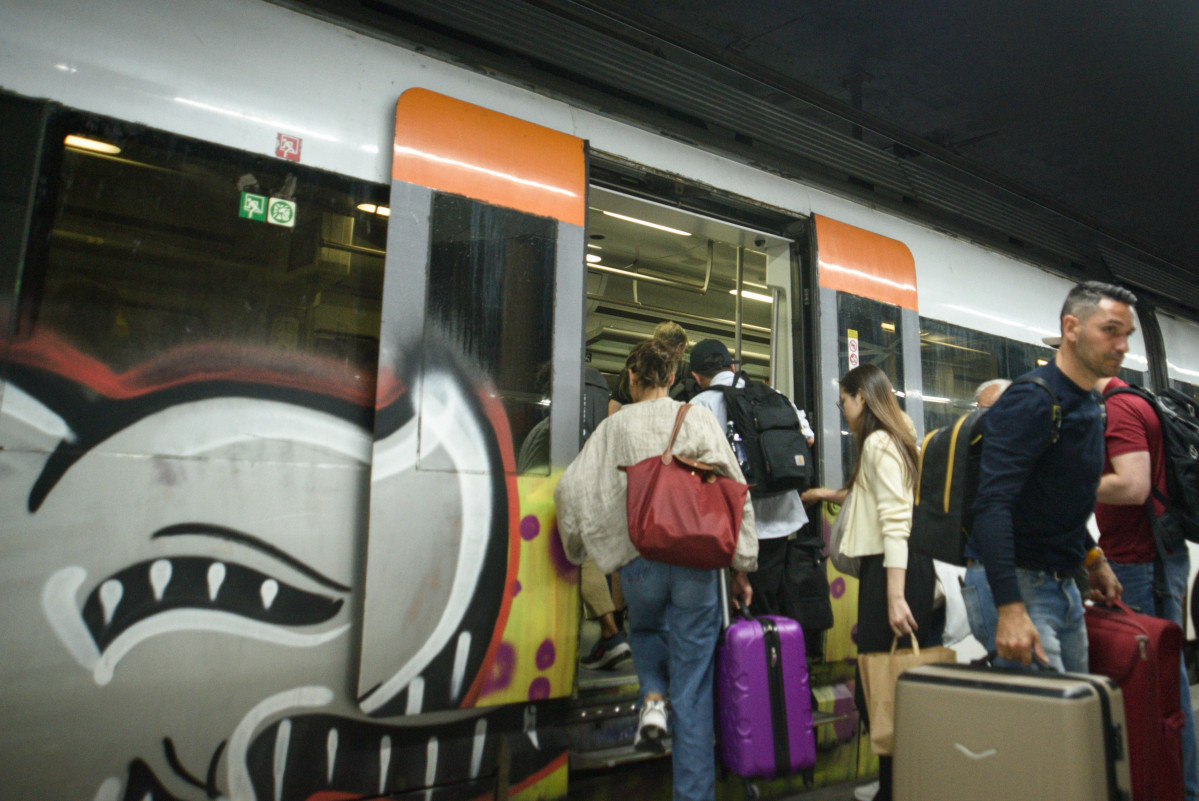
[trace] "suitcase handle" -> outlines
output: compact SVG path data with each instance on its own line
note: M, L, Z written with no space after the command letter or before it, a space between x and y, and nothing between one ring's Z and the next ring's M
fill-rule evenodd
M1015 670L1023 670L1023 668L996 668L994 661L999 658L996 650L991 650L985 655L969 663L973 667L979 667L991 669L1004 670L1010 669ZM1030 667L1037 671L1054 673L1058 672L1049 663L1040 661L1034 652L1032 656L1032 661Z
M1096 602L1095 607L1118 610L1126 614L1139 614L1139 610L1134 609L1126 604L1121 599L1115 599L1111 601Z

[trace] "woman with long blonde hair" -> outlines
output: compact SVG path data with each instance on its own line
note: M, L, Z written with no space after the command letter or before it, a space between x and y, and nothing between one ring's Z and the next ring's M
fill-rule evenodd
M839 404L857 444L854 468L845 487L838 490L824 488L809 490L802 495L806 504L821 500L844 504L840 514L845 516L841 553L859 560L858 622L856 640L859 653L889 652L894 637L900 637L900 647L908 647L914 635L921 646L936 645L939 638L931 619L936 576L931 559L908 551L917 463L914 426L898 404L891 383L880 368L867 364L853 369L841 379ZM868 791L854 797L891 801L891 757L880 756L879 791L872 797ZM864 722L869 725L859 679L854 697Z

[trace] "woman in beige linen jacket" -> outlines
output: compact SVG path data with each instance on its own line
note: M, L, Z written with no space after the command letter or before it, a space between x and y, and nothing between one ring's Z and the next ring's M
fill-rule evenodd
M840 405L858 446L854 470L845 489L813 489L802 494L806 503L822 500L844 504L839 514L846 516L840 552L859 559L859 588L856 642L859 653L889 652L894 637L900 637L900 647L910 647L909 638L914 635L922 646L938 644L940 635L931 621L935 575L932 560L908 550L917 463L915 435L911 422L899 407L887 376L875 365L863 365L848 372L840 384ZM884 756L880 758L880 788L875 801L890 801L892 760ZM869 725L860 680L856 682L855 699L862 718Z
M603 574L618 570L629 614L629 639L640 684L642 708L634 745L641 750L662 751L667 722L665 699L669 694L674 715L672 758L675 800L711 801L715 796L712 691L715 649L721 626L718 571L678 567L640 557L629 538L627 516L627 475L620 469L664 452L681 404L666 396L679 356L660 342L652 339L637 346L629 356L630 389L634 402L600 424L562 476L555 491L559 532L568 558L578 565L589 554ZM719 474L745 481L716 418L705 407L690 408L674 443L673 452L712 465ZM733 595L748 607L751 593L746 572L756 570L757 549L752 508L747 494L734 559Z

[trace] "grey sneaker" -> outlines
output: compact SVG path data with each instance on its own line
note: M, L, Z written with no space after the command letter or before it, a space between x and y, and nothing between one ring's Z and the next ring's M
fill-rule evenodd
M631 657L631 650L627 640L627 636L622 630L612 636L600 639L589 654L579 661L582 667L592 670L603 670L610 669L620 662Z
M634 749L658 753L663 753L665 749L664 741L667 723L666 702L662 700L645 700L640 713L638 729L634 741Z

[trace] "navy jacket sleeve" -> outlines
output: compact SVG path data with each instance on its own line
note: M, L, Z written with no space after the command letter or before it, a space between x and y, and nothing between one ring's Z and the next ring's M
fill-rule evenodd
M988 579L997 606L1021 600L1015 569L1013 519L1015 504L1047 444L1052 431L1052 402L1047 393L1033 384L1016 384L1009 388L983 418L984 435L977 492L974 503L971 543L985 566Z

